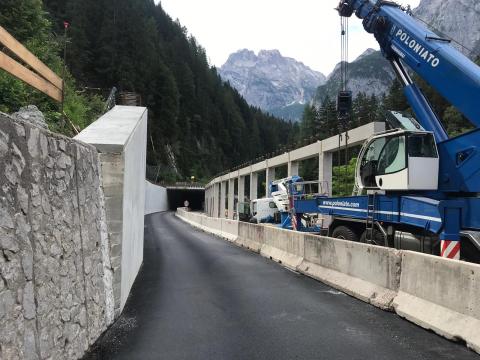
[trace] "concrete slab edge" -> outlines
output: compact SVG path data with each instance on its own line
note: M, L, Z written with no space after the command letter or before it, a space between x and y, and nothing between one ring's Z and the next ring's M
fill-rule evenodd
M256 253L260 253L261 247L262 249L262 244L256 242L248 239L243 238L239 236L235 242L237 246L238 245L240 247L246 248L246 249Z
M399 291L393 302L393 307L398 315L422 327L431 330L440 335L448 339L456 341L464 341L468 347L478 353L480 353L480 320L457 312L447 308L401 291Z
M330 269L321 266L304 260L297 268L297 271L322 282L351 296L385 310L391 311L393 310L392 303L396 295L395 291L382 287L358 278Z
M296 270L303 261L303 258L289 253L268 245L263 245L260 249L260 254L264 257L269 258L275 261L284 266L293 270Z

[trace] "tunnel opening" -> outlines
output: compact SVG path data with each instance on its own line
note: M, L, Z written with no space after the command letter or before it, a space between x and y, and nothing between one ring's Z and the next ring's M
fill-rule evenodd
M167 189L167 194L168 200L169 210L174 211L179 207L183 207L186 200L189 204L189 208L195 211L203 211L204 207L205 191L202 189Z

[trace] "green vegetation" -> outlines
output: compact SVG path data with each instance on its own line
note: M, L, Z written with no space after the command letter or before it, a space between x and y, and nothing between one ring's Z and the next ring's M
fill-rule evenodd
M73 135L73 127L83 128L96 119L103 109L104 98L114 86L121 91L135 92L141 96L142 104L149 108L148 159L149 172L157 180L185 180L193 176L201 182L221 171L275 150L292 139L293 125L266 114L248 105L238 92L221 80L215 68L209 65L206 52L178 21L174 22L154 0L42 0L3 0L0 4L0 23L58 74L62 74L64 65L62 59L63 45L67 39L67 90L64 110L70 120L63 120L59 105L4 72L0 72L0 111L13 112L23 105L36 104L46 115L51 130ZM64 38L63 21L70 22L68 38Z
M148 158L149 173L154 179L171 181L189 179L193 176L200 181L208 179L219 172L274 150L281 144L286 144L293 126L248 105L238 92L221 80L215 68L209 65L206 52L178 21L173 21L165 12L160 4L156 5L152 0L43 0L55 24L62 24L64 18L71 23L68 66L75 78L91 88L109 89L115 86L121 91L128 91L140 94L143 104L149 111Z
M51 130L57 131L69 135L74 135L74 130L70 122L77 128L83 128L96 118L103 107L103 102L99 97L80 93L77 89L75 79L67 72L65 101L64 110L69 120L64 121L60 113L61 109L59 104L3 71L0 71L0 111L10 113L17 111L20 107L32 104L37 105L44 114ZM0 3L0 24L57 74L63 74L63 62L60 56L63 41L62 37L55 36L52 32L52 24L49 20L40 0L5 0Z
M333 196L348 196L352 195L355 183L355 171L357 158L353 156L350 160L347 166L343 165L339 166L334 166L332 170L332 190Z

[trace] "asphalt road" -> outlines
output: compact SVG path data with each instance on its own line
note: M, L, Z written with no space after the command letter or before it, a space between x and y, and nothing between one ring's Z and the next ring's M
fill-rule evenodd
M391 313L385 312L341 293L319 282L288 270L273 262L188 226L170 213L152 214L145 218L145 249L144 264L122 315L85 359L328 359L479 359L479 356L467 349L464 345L451 342L406 321Z

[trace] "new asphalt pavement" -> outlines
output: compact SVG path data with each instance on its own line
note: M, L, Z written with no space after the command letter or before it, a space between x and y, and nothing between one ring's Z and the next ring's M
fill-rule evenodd
M193 228L175 217L173 212L148 215L145 219L145 241L144 262L122 315L97 343L85 359L327 359L480 359L462 344L454 343L404 320L392 313L386 312L348 296L317 281L286 269L278 264L223 240Z

